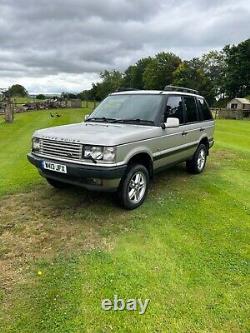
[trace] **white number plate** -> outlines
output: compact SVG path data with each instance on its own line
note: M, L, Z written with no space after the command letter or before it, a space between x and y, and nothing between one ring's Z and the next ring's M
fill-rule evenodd
M65 173L66 175L67 171L67 167L64 165L59 164L51 162L43 161L43 165L44 169L45 169L61 173Z

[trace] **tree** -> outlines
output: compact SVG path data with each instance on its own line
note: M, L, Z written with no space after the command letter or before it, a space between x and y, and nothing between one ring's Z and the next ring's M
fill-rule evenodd
M156 57L151 60L145 69L143 75L144 89L153 89L162 90L167 85L172 83L173 77L173 72L177 69L181 62L181 59L172 53L167 53L163 52L156 55Z
M151 57L146 57L148 58L143 58L138 61L135 65L129 66L127 70L125 72L123 82L123 87L128 88L143 89L144 87L143 75L145 70L147 66L151 63L152 59Z
M97 84L94 84L93 82L92 87L93 88L89 91L88 98L86 99L94 100L98 100L97 95Z
M225 61L225 53L222 51L211 51L206 54L203 55L200 60L201 60L201 64L205 74L209 78L212 83L214 90L216 98L217 97L221 96L222 97L225 91L224 87L225 77L226 64Z
M135 81L136 71L137 70L136 65L131 65L125 70L124 75L123 81L122 83L122 87L127 88L133 88L138 89L140 88L136 87L137 85Z
M234 45L228 45L224 47L226 67L225 74L225 89L226 93L230 98L237 97L243 97L250 94L250 39L249 39L241 43L236 46Z
M202 67L202 63L198 58L194 58L189 61L185 61L181 64L179 66L175 71L173 75L173 84L179 86L187 87L189 88L198 90L200 94L204 96L211 105L214 101L215 94L212 83L208 76L205 73Z
M182 61L179 57L172 53L161 52L154 57L143 58L127 68L124 74L117 71L104 71L101 75L102 82L93 84L91 89L81 93L82 98L101 100L110 93L120 88L151 89L163 90L167 84L172 84L189 87L197 90L206 97L210 104L219 99L225 101L230 97L250 95L250 39L249 39L237 45L228 45L221 51L211 51L199 58L194 58L189 61Z
M36 97L36 99L41 100L45 100L46 98L46 96L42 94L38 94Z
M62 92L61 94L61 98L66 99L76 99L77 97L77 95L73 93L66 92Z
M108 94L117 90L121 87L123 80L123 74L120 72L115 70L111 71L106 70L100 74L100 76L102 80L102 82L97 83L95 86L96 92L95 96L97 100L101 100L105 98Z
M19 84L15 84L11 86L8 90L9 93L11 97L26 97L28 94L27 90L21 85Z

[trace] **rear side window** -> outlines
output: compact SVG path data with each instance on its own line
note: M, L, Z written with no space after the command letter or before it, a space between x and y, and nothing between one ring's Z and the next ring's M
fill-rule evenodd
M164 122L166 121L168 117L175 117L179 119L180 124L184 123L183 122L183 105L181 96L169 96L167 100L164 117Z
M190 96L183 96L185 107L186 105L186 122L189 123L195 122L198 121L198 116L196 102L194 97Z
M200 113L201 119L202 120L213 120L212 115L208 106L205 100L201 98L197 98L198 105Z

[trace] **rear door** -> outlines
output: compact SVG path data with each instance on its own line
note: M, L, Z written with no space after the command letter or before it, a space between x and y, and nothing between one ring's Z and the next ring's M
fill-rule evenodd
M214 120L211 112L205 99L201 97L197 97L197 102L200 120L201 122L200 126L200 130L204 136L205 135L206 135L209 141L210 145L211 145L213 141L214 125Z
M202 127L201 121L198 110L197 105L196 97L191 95L183 95L184 108L185 112L185 120L184 129L183 133L185 138L185 143L187 148L186 153L186 157L191 157L194 153L198 145L200 139L201 133L201 125Z

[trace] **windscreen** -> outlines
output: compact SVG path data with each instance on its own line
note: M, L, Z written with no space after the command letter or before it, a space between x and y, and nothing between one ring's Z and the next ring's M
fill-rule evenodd
M100 117L119 119L140 119L150 121L154 121L157 115L161 105L162 99L162 95L141 95L137 94L133 95L127 95L115 95L107 97L95 110L91 115L91 117L102 118Z

